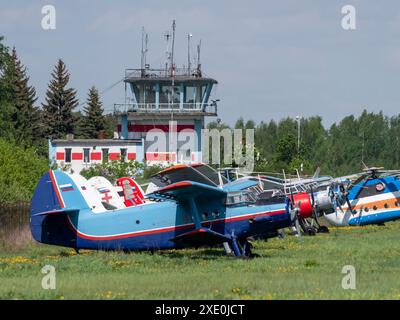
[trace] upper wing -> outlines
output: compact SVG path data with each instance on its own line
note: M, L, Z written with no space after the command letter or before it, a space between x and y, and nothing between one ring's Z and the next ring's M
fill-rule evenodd
M196 182L190 181L181 181L167 186L160 189L146 196L149 198L158 199L163 199L168 198L172 199L195 198L202 197L223 198L227 196L227 192L217 187L212 186Z
M212 186L219 186L221 177L223 185L228 182L225 177L219 175L217 171L209 166L205 164L200 163L198 164L193 164L189 165L185 164L179 164L172 167L166 169L152 176L151 181L155 184L160 187L182 181L189 181L196 182Z

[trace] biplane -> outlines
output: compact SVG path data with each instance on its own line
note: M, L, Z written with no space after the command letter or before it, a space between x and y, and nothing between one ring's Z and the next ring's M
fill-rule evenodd
M306 234L315 234L316 232L327 231L326 227L320 226L316 218L316 203L321 198L313 196L312 187L332 179L329 177L319 177L315 176L309 179L294 179L290 180L261 175L251 176L239 173L238 168L224 168L217 170L203 163L198 163L194 164L179 164L163 170L152 176L148 190L152 191L165 186L185 180L190 180L199 182L222 188L231 192L239 192L245 190L249 190L253 191L254 200L257 205L279 204L284 204L288 198L292 206L291 209L298 213L292 212L292 224L289 226L295 234L301 235L302 231ZM310 225L309 220L312 221Z
M35 189L31 204L30 225L33 238L42 243L81 249L116 250L158 250L176 248L210 246L223 244L227 252L240 257L251 257L252 253L248 239L253 236L274 237L278 235L278 230L289 226L300 216L309 214L310 207L296 195L290 198L271 199L266 202L258 200L257 180L234 181L233 184L218 185L217 180L201 177L204 181L194 181L182 179L177 182L170 181L152 192L144 195L128 182L120 181L124 195L119 201L110 202L111 192L104 192L103 186L95 188L96 182L90 183L82 176L63 172L59 170L51 170L42 176ZM306 199L307 194L301 194L302 199Z

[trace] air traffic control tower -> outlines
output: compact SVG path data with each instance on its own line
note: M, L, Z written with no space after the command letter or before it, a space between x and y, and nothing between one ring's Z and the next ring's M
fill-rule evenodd
M148 36L142 31L141 69L126 69L124 78L125 86L125 104L114 104L114 110L118 117L118 131L120 139L142 139L144 161L148 163L181 163L200 162L202 158L202 150L201 131L204 127L205 116L217 116L217 100L210 99L213 88L218 83L214 79L204 76L201 69L200 58L200 43L197 47L197 52L195 59L191 60L190 49L191 34L187 35L188 47L188 60L187 65L177 69L174 62L175 20L172 26L172 33L167 32L165 36L167 43L167 54L165 67L157 69L152 68L146 62ZM189 147L183 152L177 152L185 142L178 139L177 146L172 151L168 142L172 130L178 136L196 140L193 150ZM150 131L165 133L167 143L161 148L155 149L154 138L148 139ZM175 126L171 127L171 121L176 121Z

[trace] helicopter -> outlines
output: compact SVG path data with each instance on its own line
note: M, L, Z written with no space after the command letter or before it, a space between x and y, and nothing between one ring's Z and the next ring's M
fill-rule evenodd
M347 180L337 183L336 186L331 188L329 192L332 206L329 210L324 209L320 211L321 215L331 224L335 226L361 226L373 224L381 225L389 221L400 219L400 170L386 170L382 167L365 167L362 173L357 174L357 178L353 180Z

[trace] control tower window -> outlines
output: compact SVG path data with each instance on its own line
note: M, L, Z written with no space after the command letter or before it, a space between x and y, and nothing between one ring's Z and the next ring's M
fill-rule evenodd
M143 100L145 104L154 104L155 102L156 90L156 86L154 85L145 85L144 88L144 98Z
M178 86L174 86L173 95L173 103L175 104L179 104L180 102L180 87Z
M207 86L206 85L202 85L204 86L201 86L201 99L203 99L205 95Z
M179 86L175 86L173 87L169 85L165 85L161 87L160 98L160 103L163 104L174 104L179 105L180 101L180 88Z
M185 89L185 103L194 104L196 101L196 87L190 86L186 86Z
M160 98L160 103L165 104L166 104L170 103L171 99L171 96L172 90L171 86L163 86L161 87Z

